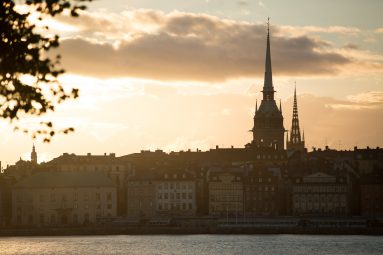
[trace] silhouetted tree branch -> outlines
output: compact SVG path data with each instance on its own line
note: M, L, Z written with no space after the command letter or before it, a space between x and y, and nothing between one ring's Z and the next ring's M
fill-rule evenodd
M44 31L37 29L35 24L29 19L32 13L38 14L38 20L57 15L66 10L70 11L71 16L78 17L78 11L87 8L82 4L92 0L63 1L65 0L27 0L23 3L28 7L29 12L25 13L19 11L13 0L2 0L0 6L0 117L8 120L15 125L15 130L20 129L14 122L25 116L39 116L48 112L55 110L55 106L68 99L78 97L78 89L65 90L58 80L59 75L63 74L65 70L60 67L60 57L58 54L54 59L48 58L46 52L59 46L59 35L50 36L47 32L49 28L44 26ZM41 136L45 142L49 142L54 135L58 133L67 133L75 130L71 127L60 130L56 130L51 121L39 123L40 129L32 131L28 128L21 130L26 133L31 133L32 137Z

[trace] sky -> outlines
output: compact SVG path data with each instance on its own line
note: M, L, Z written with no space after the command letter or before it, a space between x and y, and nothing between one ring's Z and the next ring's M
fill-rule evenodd
M383 146L383 20L381 13L383 2L378 0L360 1L347 0L329 1L296 1L204 0L183 1L169 0L113 0L94 0L78 19L64 15L43 21L43 25L49 25L51 32L61 36L60 49L49 54L62 54L62 65L67 72L59 78L65 88L80 88L80 98L58 106L55 112L41 118L52 120L59 127L75 127L75 134L55 136L50 143L43 143L19 132L14 132L11 124L0 119L0 158L3 166L14 163L20 158L30 160L31 144L35 143L39 162L47 161L64 153L91 154L115 153L119 156L150 149L161 149L168 152L191 149L207 150L216 147L242 147L251 140L255 102L261 100L266 43L266 21L270 16L271 52L276 99L282 103L285 128L290 130L294 87L296 82L300 124L305 133L307 149L329 146L338 149ZM33 129L41 119L28 117L21 120L19 124Z

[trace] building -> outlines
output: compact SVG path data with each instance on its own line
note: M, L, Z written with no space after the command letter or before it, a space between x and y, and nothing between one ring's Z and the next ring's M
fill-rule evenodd
M298 113L298 109L296 91L296 86L294 90L294 95L293 112L292 123L290 133L290 141L288 135L287 138L287 143L286 145L288 150L294 150L302 152L306 152L305 145L304 131L302 137L301 135L299 123Z
M194 174L182 169L177 170L170 170L164 171L156 181L156 196L157 214L161 216L194 216L197 210L196 195L196 182Z
M0 174L0 226L7 226L11 223L11 219L12 215L11 216L12 210L12 188L13 180L4 174Z
M375 172L368 175L363 176L361 180L360 187L360 205L361 215L371 217L373 218L378 217L383 218L383 173L375 171Z
M130 218L142 218L140 219L152 218L156 216L156 182L156 175L153 173L140 173L136 175L129 177L127 181L127 216Z
M279 169L258 168L250 172L246 178L244 178L244 200L245 216L256 216L260 215L265 216L274 216L280 214L279 206L280 208L279 193L279 184L281 175Z
M15 184L12 189L12 224L16 226L61 226L87 224L96 222L98 219L116 216L116 187L110 179L105 175L100 173L80 172L46 172L33 175Z
M126 187L126 179L130 176L134 175L134 169L129 161L123 158L117 158L114 153L99 155L92 155L90 152L86 155L79 155L64 153L63 155L51 161L44 166L47 169L52 171L69 172L96 172L106 174L113 182L117 188L117 213L121 216L126 214L126 196L127 192Z
M274 96L275 91L273 86L272 75L272 71L270 47L270 43L269 22L268 24L267 43L266 54L265 69L264 84L262 92L263 96L259 109L256 105L254 120L254 126L252 130L253 136L253 140L249 146L258 147L271 147L277 150L284 150L284 134L285 130L283 124L283 118L281 105L279 109L278 108Z
M294 215L310 215L333 216L347 216L350 212L350 192L351 186L346 176L339 175L337 176L331 175L321 172L317 172L312 174L301 177L296 177L294 180L292 190L292 203L293 201L292 209Z
M245 169L238 167L215 167L210 169L209 168L207 179L208 177L208 192L209 214L210 216L223 217L229 218L236 217L236 218L244 215L244 189L243 180L245 176Z

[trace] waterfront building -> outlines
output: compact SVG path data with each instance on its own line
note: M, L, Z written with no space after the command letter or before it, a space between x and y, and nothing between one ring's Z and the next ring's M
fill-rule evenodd
M127 181L127 216L130 218L139 218L143 219L152 218L156 215L156 182L156 175L153 173L140 173L136 175L129 177Z
M195 216L197 208L196 197L196 182L194 174L182 169L177 170L171 170L163 171L159 177L156 182L156 196L157 214L161 216Z
M370 217L374 218L379 217L383 217L383 173L379 171L380 172L376 171L368 175L366 175L361 178L360 189L360 205L361 215Z
M207 176L208 180L208 192L209 214L210 216L225 217L227 218L232 217L238 217L244 215L244 190L243 179L244 179L246 170L240 167L213 167L209 169Z
M126 179L130 176L134 175L134 169L130 161L123 158L117 158L114 153L99 155L92 155L91 153L87 153L87 155L79 155L64 153L61 157L56 158L44 165L45 168L52 171L69 172L95 172L102 173L109 177L117 187L117 205L118 203L117 213L122 216L126 214L126 196L127 192L126 187Z
M244 179L244 204L245 214L247 217L252 216L273 216L281 214L279 208L280 206L280 202L279 185L281 177L280 169L278 168L271 169L265 168L258 168L250 172Z
M35 174L15 184L12 189L12 224L16 226L62 226L86 224L95 223L98 219L116 217L116 187L110 179L105 175L100 173L80 172L46 172Z
M293 201L292 209L294 215L311 215L334 216L347 216L350 212L350 192L351 186L348 180L347 176L341 175L336 176L321 172L318 172L300 177L296 177L293 181L292 194L292 203Z

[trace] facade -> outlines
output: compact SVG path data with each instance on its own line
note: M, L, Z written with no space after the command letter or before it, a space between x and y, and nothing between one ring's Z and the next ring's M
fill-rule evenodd
M299 126L298 109L296 92L296 88L295 87L294 94L293 115L292 119L292 123L290 133L290 141L288 135L287 138L287 149L290 150L295 150L303 152L305 152L305 143L304 132L302 136L301 135L300 128Z
M238 217L244 215L244 187L243 182L245 169L239 168L224 167L222 168L211 168L208 172L208 192L209 214L211 216L231 218L232 217Z
M142 219L155 217L156 213L156 188L155 177L152 175L146 175L144 176L136 176L128 178L127 185L127 216L134 218L142 218Z
M265 69L264 84L262 92L263 96L259 109L256 104L254 120L254 126L252 130L253 135L253 139L250 145L254 147L269 147L273 148L277 150L284 150L284 134L285 130L283 124L283 120L282 109L281 107L278 109L274 96L275 91L273 86L272 75L272 71L270 47L270 41L269 28L268 26L267 43Z
M99 173L87 173L48 172L44 173L38 173L19 182L12 188L12 224L16 226L58 226L77 225L93 223L102 218L111 217L116 217L116 187L108 177Z
M126 181L128 177L134 175L134 170L131 164L128 160L117 158L114 153L101 155L93 155L89 153L86 155L79 155L64 153L63 155L49 162L47 167L53 171L68 172L95 172L107 175L117 187L117 202L118 206L117 211L118 215L126 215L126 196L127 192L126 187Z
M266 216L272 216L279 215L279 192L280 173L267 169L254 169L244 180L244 204L245 212L246 216L255 216L259 215Z
M360 188L360 205L361 215L371 217L383 217L383 174L379 172L374 172L374 173L364 176L361 181Z
M182 171L167 171L163 172L156 182L156 194L157 214L161 216L194 216L197 210L196 195L196 183L194 175L186 171L180 170Z
M310 215L333 216L347 216L350 212L350 185L346 176L335 176L320 172L319 172L301 177L295 178L292 190L293 201L292 209L294 215Z

